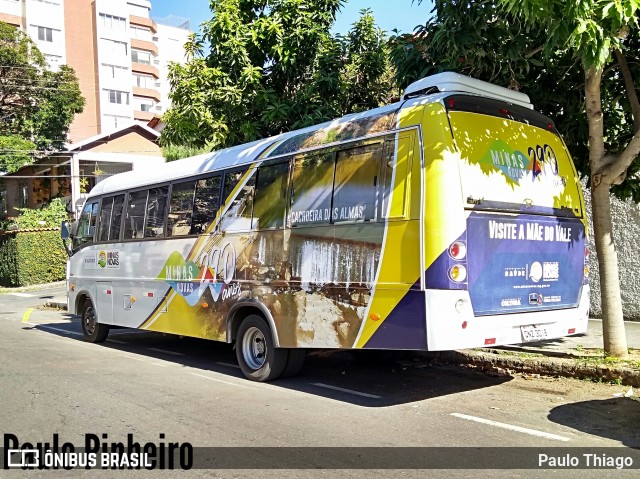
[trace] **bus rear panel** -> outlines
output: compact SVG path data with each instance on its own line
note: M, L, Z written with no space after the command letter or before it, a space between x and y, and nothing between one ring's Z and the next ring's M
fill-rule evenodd
M448 229L450 245L426 268L427 333L429 350L442 350L518 343L548 339L585 332L588 322L589 294L587 277L588 248L581 190L575 169L563 143L549 119L529 109L491 99L462 95L451 95L443 99L451 131L452 143L442 158L432 158L447 163L450 175L459 177L459 187L449 192L449 196L460 195L464 213L464 224ZM447 214L448 209L440 204L440 214ZM430 211L430 201L427 195L426 210ZM427 173L427 191L431 181Z

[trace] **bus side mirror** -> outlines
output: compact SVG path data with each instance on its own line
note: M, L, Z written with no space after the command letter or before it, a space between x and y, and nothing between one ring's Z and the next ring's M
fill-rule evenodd
M61 239L64 240L68 240L70 237L70 229L68 221L62 221L60 229Z

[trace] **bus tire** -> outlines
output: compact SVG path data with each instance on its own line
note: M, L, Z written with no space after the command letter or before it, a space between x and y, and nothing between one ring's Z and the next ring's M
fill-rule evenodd
M282 374L281 378L291 377L297 375L303 368L307 353L306 349L298 348L289 348L288 351L288 356L285 368Z
M288 353L287 349L275 347L271 330L266 321L258 315L249 315L240 323L237 334L236 354L239 365L244 375L251 380L261 382L273 380L281 376L287 364Z
M108 325L99 323L97 319L97 315L91 300L87 299L84 303L82 308L81 317L82 329L85 340L92 343L100 343L106 340L110 329Z

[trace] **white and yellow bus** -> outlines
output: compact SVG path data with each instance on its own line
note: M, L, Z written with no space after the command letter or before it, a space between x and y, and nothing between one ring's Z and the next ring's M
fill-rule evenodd
M566 148L551 120L534 111L527 95L453 73L443 73L419 80L408 87L399 103L278 136L170 163L147 173L129 172L110 177L93 187L73 232L68 274L68 307L82 318L83 333L88 341L104 341L112 325L236 343L238 362L247 378L263 381L299 372L308 348L444 350L535 341L580 333L587 329L589 300L585 211L579 180Z

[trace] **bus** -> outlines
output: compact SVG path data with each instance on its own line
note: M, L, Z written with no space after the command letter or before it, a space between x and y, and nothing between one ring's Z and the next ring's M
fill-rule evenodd
M523 343L582 333L587 329L589 310L587 223L579 178L566 147L550 119L535 111L525 94L447 71L410 84L398 103L261 140L173 162L142 174L135 170L108 177L92 189L72 230L67 283L69 311L79 315L86 341L104 342L111 327L124 327L234 343L240 369L250 380L265 381L298 373L310 348L413 350L434 351Z

